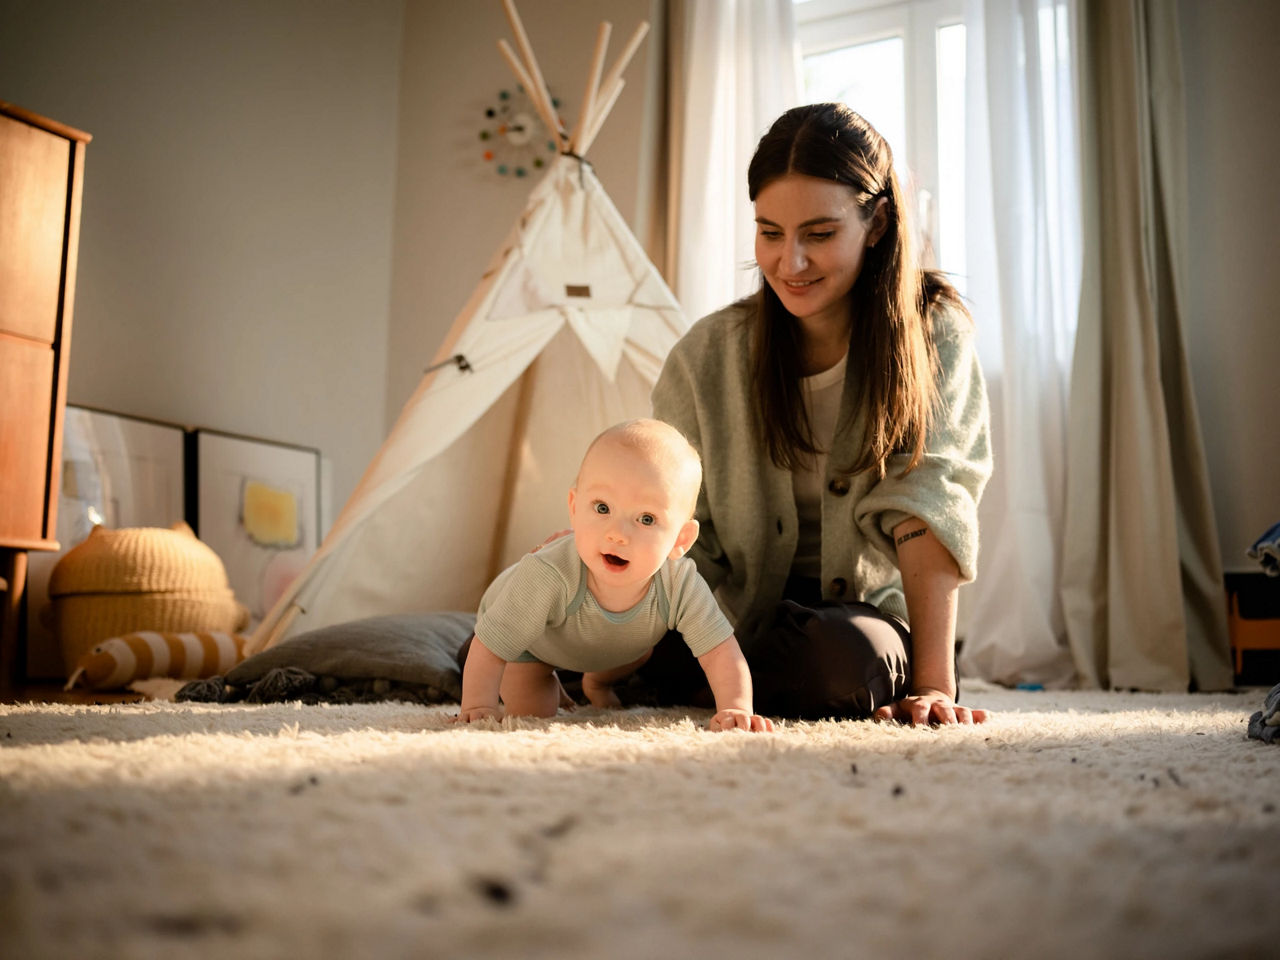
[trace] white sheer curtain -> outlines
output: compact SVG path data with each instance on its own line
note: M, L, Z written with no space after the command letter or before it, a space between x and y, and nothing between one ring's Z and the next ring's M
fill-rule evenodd
M1002 682L1071 686L1075 673L1066 638L1060 590L1066 463L1067 396L1080 288L1081 246L1078 144L1071 54L1072 0L967 0L965 10L967 49L966 245L969 270L967 293L974 309L978 347L990 389L995 473L979 510L982 534L979 580L963 594L962 672Z
M754 214L746 193L746 167L759 139L778 115L799 102L799 60L792 0L671 0L668 7L671 66L669 115L671 150L665 275L691 322L752 290L758 282L753 266Z
M973 306L979 351L990 384L996 471L982 505L981 576L962 596L962 672L1004 682L1068 686L1076 679L1060 599L1068 391L1080 290L1081 250L1079 166L1071 35L1074 0L966 0L966 195L967 295ZM780 113L802 100L792 0L670 0L670 183L665 273L691 320L697 318L754 289L753 214L744 189L747 163L760 136Z

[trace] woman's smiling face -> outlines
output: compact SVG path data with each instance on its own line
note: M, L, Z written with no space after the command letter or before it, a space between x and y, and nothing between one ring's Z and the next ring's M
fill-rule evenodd
M788 174L767 184L757 195L755 205L757 228L754 253L766 281L789 312L809 324L849 324L848 297L860 273L868 243L873 244L884 231L883 199L869 222L863 219L853 188L832 181L799 174Z

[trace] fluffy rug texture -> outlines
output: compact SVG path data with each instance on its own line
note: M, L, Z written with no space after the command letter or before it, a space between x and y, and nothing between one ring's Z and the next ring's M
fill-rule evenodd
M452 708L392 703L349 705L222 705L158 702L112 706L0 706L0 955L25 958L260 957L640 958L925 957L1259 957L1280 955L1280 746L1246 738L1246 725L1262 694L1164 695L1014 691L970 685L965 701L995 711L985 726L920 729L868 722L788 723L771 735L711 734L705 712L581 709L553 720L451 725Z

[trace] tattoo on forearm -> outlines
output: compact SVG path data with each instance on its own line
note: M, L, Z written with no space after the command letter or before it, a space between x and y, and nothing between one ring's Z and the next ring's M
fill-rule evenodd
M896 539L896 545L899 547L909 540L924 535L928 532L928 527L921 527L905 534Z

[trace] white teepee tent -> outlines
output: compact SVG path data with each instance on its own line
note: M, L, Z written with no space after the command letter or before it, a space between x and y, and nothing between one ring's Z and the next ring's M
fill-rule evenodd
M567 521L566 495L586 443L613 422L650 413L649 394L666 354L687 326L678 304L583 158L621 89L623 71L648 29L643 22L602 83L601 74L610 25L601 23L579 122L571 134L561 128L513 2L504 0L522 57L500 40L503 53L561 150L451 329L430 368L312 560L257 627L247 649L255 653L299 632L372 615L435 610L472 610L494 575Z

